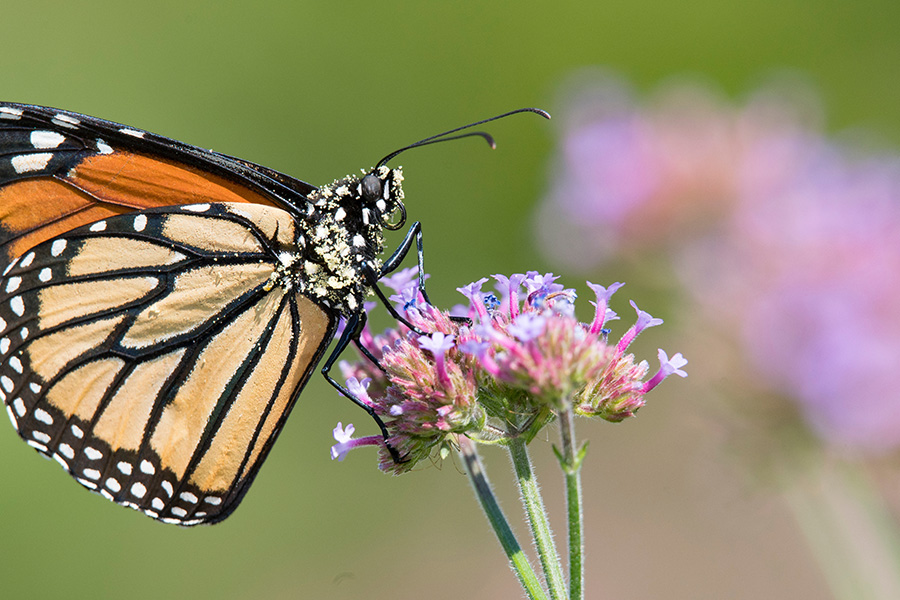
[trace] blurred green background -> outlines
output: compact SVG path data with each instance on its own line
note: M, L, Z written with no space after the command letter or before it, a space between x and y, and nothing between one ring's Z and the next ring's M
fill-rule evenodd
M851 3L834 0L763 0L745 4L708 0L449 3L427 2L58 2L5 0L0 7L2 61L0 98L53 106L110 119L251 160L319 185L370 165L391 150L436 132L514 108L533 105L553 110L557 85L576 67L609 66L645 90L672 76L698 75L736 97L779 68L804 72L822 93L832 131L863 124L894 144L900 141L900 4L893 0ZM11 427L0 431L0 596L7 598L517 598L521 593L455 462L451 461L395 479L376 472L374 455L361 451L338 465L327 458L335 421L353 421L367 434L374 429L359 412L316 379L309 386L240 511L221 525L187 530L159 524L86 492L17 439ZM775 496L751 486L719 448L717 432L679 381L654 393L639 418L619 425L588 423L580 430L592 443L586 471L588 598L788 598L825 596L827 591L784 507ZM424 223L431 296L442 306L460 301L454 288L490 273L545 269L530 240L531 209L543 191L555 126L532 116L519 116L489 126L499 145L493 153L472 139L404 154L409 216ZM532 444L550 510L562 510L562 491L547 437ZM517 501L503 452L487 449L484 457L512 518L519 519ZM641 283L630 273L611 270L603 279L629 281L631 296L657 316L667 317L665 299L640 297ZM645 350L660 341L651 330Z

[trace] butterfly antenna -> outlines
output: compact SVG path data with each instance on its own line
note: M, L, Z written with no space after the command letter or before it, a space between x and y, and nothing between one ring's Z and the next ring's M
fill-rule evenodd
M515 110L449 130L442 133L425 138L391 153L379 161L376 168L384 165L389 161L401 153L410 149L441 142L475 136L481 137L487 141L493 149L495 145L493 138L485 132L471 132L459 135L451 135L457 132L489 122L510 116L518 113L529 112L535 113L547 119L551 118L548 112L541 109L535 108L524 108Z

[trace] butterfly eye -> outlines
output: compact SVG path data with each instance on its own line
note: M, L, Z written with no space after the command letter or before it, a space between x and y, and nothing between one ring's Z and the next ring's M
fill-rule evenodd
M382 192L382 184L380 179L374 175L368 174L362 180L362 191L363 199L368 202L374 202L381 198Z

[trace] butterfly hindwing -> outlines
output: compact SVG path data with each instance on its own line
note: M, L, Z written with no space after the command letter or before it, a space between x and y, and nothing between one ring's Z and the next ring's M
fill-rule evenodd
M298 260L294 217L279 208L249 204L202 204L150 210L110 217L51 238L23 254L0 279L0 395L19 434L27 443L59 462L82 485L163 521L188 524L219 521L236 508L334 331L335 317L292 288L289 266Z

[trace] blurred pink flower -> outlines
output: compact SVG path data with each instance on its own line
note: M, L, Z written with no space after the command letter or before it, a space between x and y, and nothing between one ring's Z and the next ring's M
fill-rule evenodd
M763 89L741 105L723 102L712 91L694 86L672 87L641 106L618 82L605 80L582 86L571 97L570 119L564 125L550 189L538 214L538 226L547 254L562 264L586 271L614 258L646 261L666 257L693 302L684 306L692 321L714 323L738 353L731 372L716 374L738 386L738 371L750 372L764 393L794 399L810 427L831 445L879 452L900 447L900 392L894 382L894 370L900 363L900 155L866 152L836 143L818 130L818 104L796 89Z
M900 445L900 393L894 379L900 360L900 161L896 157L855 161L832 147L776 182L748 181L736 211L722 223L722 230L695 246L680 267L700 306L720 320L735 319L738 338L751 364L770 386L796 399L811 428L833 444L877 451L893 449Z

